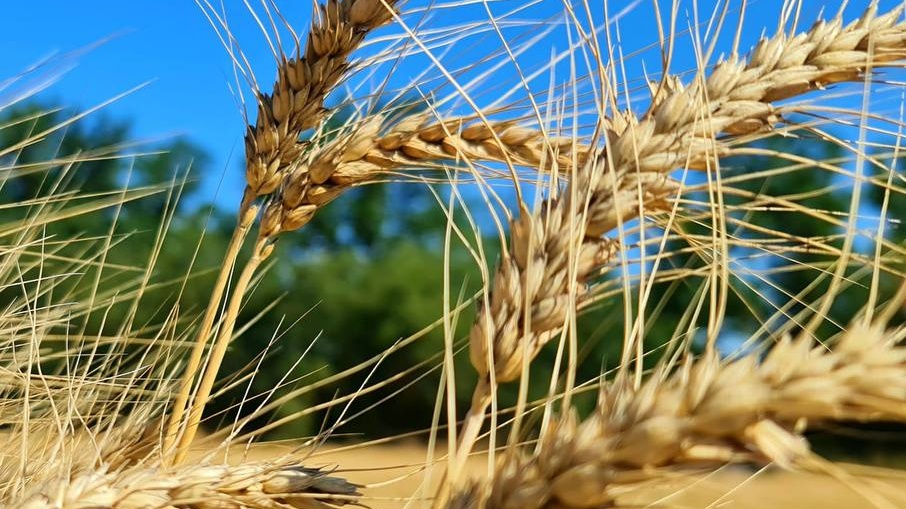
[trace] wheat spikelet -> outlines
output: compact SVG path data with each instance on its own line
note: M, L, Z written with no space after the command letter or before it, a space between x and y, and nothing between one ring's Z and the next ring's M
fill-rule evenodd
M317 210L352 186L372 182L394 170L437 167L445 161L469 161L470 165L485 162L507 163L538 169L555 163L564 168L584 161L588 150L586 146L574 147L571 139L546 137L539 131L508 121L495 122L490 124L470 122L467 118L448 119L441 122L430 122L427 114L411 115L389 125L379 113L354 124L337 138L305 155L300 156L300 161L287 175L278 197L265 208L260 231L261 237L273 237L281 233L299 229L311 220Z
M103 468L44 484L38 492L8 506L25 509L55 509L101 507L113 509L133 509L153 507L177 507L201 509L227 508L271 509L291 507L299 509L325 509L355 502L358 495L357 487L341 478L328 475L324 471L287 464L277 464L269 462L255 462L237 466L219 465L193 465L171 470L163 470L141 466L119 471L114 471Z
M732 55L684 88L677 79L666 79L667 87L655 88L650 110L639 119L627 111L602 120L607 140L606 151L579 170L562 197L551 199L533 214L522 214L511 223L511 248L500 262L487 298L481 305L470 336L470 358L481 379L486 381L493 370L495 381L504 382L518 378L525 358L531 359L565 322L568 314L573 280L581 286L616 252L615 243L600 236L645 211L652 212L663 209L680 185L667 175L676 168L699 169L715 168L717 158L729 152L720 134L736 135L770 129L781 120L771 103L836 83L861 79L870 68L892 64L906 56L906 24L897 22L902 8L877 17L874 6L859 19L843 27L841 20L817 23L809 31L792 37L782 33L758 43L746 61Z
M664 478L669 474L715 469L732 462L774 463L784 468L809 467L813 459L801 432L807 427L833 420L906 420L906 348L899 343L906 337L906 330L886 330L882 324L853 326L841 336L831 351L807 337L786 338L777 343L761 362L754 354L727 363L710 354L671 372L662 366L637 390L626 377L603 387L596 412L581 424L571 415L548 429L534 455L511 454L502 459L493 482L483 489L473 485L451 499L450 507L521 508L578 508L619 506L618 497L645 482Z
M269 194L277 189L286 171L296 163L304 147L299 138L300 132L318 125L325 112L323 100L335 88L349 68L348 57L361 43L370 31L390 22L395 1L367 0L329 0L315 16L303 54L295 58L283 58L278 68L278 77L271 94L258 94L258 113L255 125L249 127L245 138L246 150L246 180L251 193L256 196Z

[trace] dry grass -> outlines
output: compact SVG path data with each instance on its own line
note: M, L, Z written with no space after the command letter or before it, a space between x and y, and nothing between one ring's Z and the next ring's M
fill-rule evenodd
M42 236L43 224L163 192L178 194L178 185L90 196L88 207L75 202L63 176L32 202L12 205L26 211L19 223L0 226L0 290L22 289L0 313L0 379L4 384L0 415L10 447L0 455L0 505L14 507L70 507L325 508L380 497L381 485L356 486L344 478L350 471L306 468L324 459L295 450L276 459L228 461L231 449L244 440L244 422L236 422L213 450L199 458L189 452L212 395L245 298L273 254L277 238L303 228L317 211L354 186L399 179L424 182L429 170L442 182L470 181L482 193L497 225L509 224L508 240L492 274L483 251L453 219L461 200L457 187L449 197L448 252L461 244L482 268L484 286L466 347L478 379L465 421L458 423L454 376L458 345L452 336L458 309L446 299L446 348L430 361L444 371L438 397L438 424L445 397L449 453L434 446L441 427L432 427L427 457L402 460L404 485L416 478L422 487L401 496L413 503L453 508L589 508L661 503L699 505L715 503L682 498L683 487L664 495L665 485L727 470L727 465L768 465L847 478L847 469L816 457L803 434L808 428L837 420L906 422L906 330L891 324L906 291L883 303L879 295L882 277L903 279L897 265L906 249L878 238L872 256L853 253L861 212L857 185L848 211L813 210L797 201L826 188L767 198L733 187L770 178L770 170L724 179L721 163L731 156L758 152L745 143L789 132L790 117L806 114L822 119L797 127L849 149L857 170L843 170L844 161L816 161L792 154L769 153L816 171L834 171L884 190L877 236L883 238L889 196L906 194L895 165L866 154L864 143L839 140L823 127L852 117L863 135L879 121L895 125L894 162L899 152L899 121L880 111L843 111L819 102L831 85L854 81L868 96L879 68L901 68L906 54L906 29L901 8L879 15L875 5L846 25L839 16L803 31L764 38L744 58L738 55L738 34L725 57L712 64L714 48L693 37L699 63L691 77L670 75L670 58L678 33L660 34L664 68L659 79L646 84L643 110L617 76L619 57L568 9L564 18L582 37L565 55L586 57L587 77L572 67L564 95L548 92L546 112L519 67L516 89L527 88L523 102L478 104L472 82L443 65L433 51L453 42L412 24L421 12L405 12L394 0L332 0L317 9L307 37L299 37L274 5L265 4L261 26L276 56L276 83L268 92L260 87L225 21L211 3L198 2L223 40L258 112L245 133L245 188L235 227L206 310L197 325L174 309L165 323L148 329L131 323L151 280L155 258L125 287L104 288L101 268L89 294L68 295L62 282L90 266L103 267L115 234L87 245L82 257L54 259L55 241ZM810 266L830 288L815 300L792 294L762 326L779 339L762 351L727 360L717 350L730 290L732 248L754 246L782 256L801 248L829 255L827 266ZM396 98L417 90L426 108L377 107L374 97L347 101L357 112L339 128L327 127L334 112L325 106L329 94L373 65L412 55L428 56L443 83L428 93L429 79L403 86ZM605 275L618 267L625 305L622 359L615 372L578 388L578 314L611 295ZM647 298L657 280L700 278L706 282L666 345L653 369L644 370ZM748 222L724 203L729 196L744 198L743 213L776 206L835 225L841 233L832 239L800 239ZM829 342L816 331L856 273L871 275L870 297L860 315ZM529 403L527 389L532 361L549 342L559 346L548 398ZM129 306L114 337L93 336L77 320L124 302ZM662 260L681 254L667 245L676 238L686 240L706 268L658 272ZM389 25L399 30L375 56L354 60L371 33ZM45 139L46 131L15 147L0 147L0 161L10 160L7 179L37 169L17 167L14 154ZM598 392L597 409L580 420L571 400L580 389ZM498 384L520 381L519 400L513 409L497 405ZM876 485L858 492L877 507L900 503ZM490 415L488 455L468 461ZM502 181L516 191L515 215L494 190ZM325 404L337 407L395 379L390 378ZM172 208L162 218L154 253L163 248ZM703 353L693 354L691 337L704 320ZM501 57L516 64L515 49L501 34ZM336 375L345 376L380 364L377 358ZM789 1L781 26L798 24ZM527 180L540 192L534 206L527 201ZM47 164L68 169L84 154ZM636 237L642 253L634 265L628 254ZM688 172L704 174L704 184L686 184ZM64 348L48 348L43 342L65 335ZM732 227L765 234L751 241ZM724 9L711 21L721 27L729 15ZM284 49L280 35L289 32L292 49ZM705 229L705 234L685 232L687 223ZM506 445L498 444L498 432L510 434ZM445 108L455 101L473 111ZM882 171L866 177L866 164ZM394 68L379 89L389 88ZM239 254L251 242L248 259Z

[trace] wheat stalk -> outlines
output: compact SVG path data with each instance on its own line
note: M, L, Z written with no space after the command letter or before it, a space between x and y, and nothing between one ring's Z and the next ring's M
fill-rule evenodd
M323 471L294 465L269 462L249 462L238 466L220 465L194 465L168 470L141 466L119 471L102 468L71 477L67 476L42 486L41 490L7 506L24 509L65 509L86 508L133 509L155 507L177 507L199 509L224 508L273 509L291 507L299 509L325 509L355 502L359 494L356 486L341 478L328 475Z
M479 432L490 398L491 383L517 380L524 366L565 324L576 299L582 300L586 284L617 252L616 242L601 235L646 212L662 211L680 186L668 174L676 168L717 169L717 159L728 152L725 135L733 136L770 130L782 120L773 102L823 88L834 83L861 80L872 68L893 64L906 56L906 24L897 21L902 12L901 7L879 17L874 5L859 18L845 27L839 18L829 22L819 21L808 31L791 37L783 33L761 40L744 61L734 53L685 87L675 78L666 78L654 88L650 109L640 118L626 111L600 121L607 143L605 151L577 171L564 194L547 200L537 212L520 214L511 224L510 249L502 257L470 334L470 358L480 378L464 425L457 464L468 454Z
M773 463L787 469L814 465L803 431L822 422L845 420L870 421L906 421L906 348L901 343L906 336L906 329L887 329L880 321L872 324L857 323L841 335L831 350L804 334L794 339L787 337L775 344L763 360L752 354L727 363L712 353L672 371L662 365L637 389L628 375L602 387L597 411L581 424L572 414L547 430L533 456L514 452L501 460L495 477L489 486L467 488L451 500L451 507L517 508L583 508L616 506L619 495L630 492L633 486L673 474L715 469L730 463Z

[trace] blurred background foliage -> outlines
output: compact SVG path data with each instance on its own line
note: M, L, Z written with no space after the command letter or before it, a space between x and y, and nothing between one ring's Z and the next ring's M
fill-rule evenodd
M247 327L232 345L223 372L246 373L265 349L268 358L251 382L250 394L266 394L277 386L304 387L374 357L437 320L443 314L445 215L425 184L393 183L355 188L318 213L305 229L280 239L277 261L253 288L238 322ZM130 146L129 122L100 115L71 125L41 143L23 147L0 164L18 168L15 178L0 179L0 204L24 203L65 181L67 187L95 197L130 187L172 183L180 196L153 271L159 285L142 300L136 324L161 323L178 299L180 313L189 318L203 310L234 223L233 209L204 202L209 192L198 180L213 181L217 175L203 152L189 140L177 139L151 146ZM333 423L341 408L298 415L319 404L389 379L383 387L355 398L344 415L353 418L336 432L381 437L429 428L438 398L439 364L444 338L439 326L421 339L380 360L376 367L295 396L251 425L296 415L276 436L305 436ZM730 251L735 263L726 320L728 333L720 339L730 350L764 324L769 333L779 322L766 320L795 294L808 303L827 291L827 283L814 284L818 267L826 267L827 253L778 249L774 256L769 249L738 246ZM65 239L76 236L87 242L101 242L112 228L120 244L109 252L104 284L129 286L146 268L164 214L175 196L165 189L149 197L48 225L48 237ZM621 292L615 269L599 285L614 294L591 307L579 319L581 365L578 382L590 380L618 365L626 299L637 309L638 291ZM705 289L706 274L699 273L654 285L646 309L646 346L653 351L688 328L683 319ZM826 190L795 201L820 211L848 211L851 188L830 172L806 168L734 185L758 197L794 195L809 188ZM782 209L768 199L760 210L731 210L730 218L798 236L829 239L842 233L836 225ZM72 112L35 104L5 110L0 119L0 146L9 147L70 117ZM449 261L451 303L470 298L480 287L480 274L473 259L463 249L454 248ZM832 323L845 324L866 301L871 273L853 273L851 287L836 301L822 336L835 333ZM813 138L804 143L794 136L757 141L756 146L827 160L844 156L838 146ZM675 254L663 260L661 270L700 269L710 263L690 238L677 236L666 247ZM242 383L219 397L209 409L210 424L231 422L248 383ZM721 163L728 177L790 164L774 157L733 157ZM546 395L557 349L553 344L533 366L530 399ZM474 380L465 355L461 355L456 376L461 395L468 395ZM459 315L454 339L462 347L475 307L467 304ZM863 204L864 214L878 216L884 189L872 185ZM85 329L93 333L115 333L103 312L90 316ZM906 197L895 193L890 196L888 218L906 218ZM689 219L675 226L689 235L708 235L708 227ZM15 221L28 213L28 207L2 207L0 221ZM889 239L903 247L906 229L891 221ZM887 274L881 280L881 294L890 296L900 280ZM490 260L495 260L499 239L492 234L483 244ZM758 232L730 224L731 234L757 240ZM515 402L516 387L504 387L501 406ZM67 164L47 165L46 161L65 161L78 154L83 160L66 172ZM94 278L85 275L71 284L90 286ZM729 207L753 199L727 196ZM67 247L74 257L83 246L76 241ZM804 305L795 303L786 313L793 317ZM241 409L241 413L253 411L260 400ZM785 264L799 270L772 271ZM696 331L703 330L704 319L698 319ZM873 250L870 241L856 247ZM902 261L891 269L903 273ZM443 197L444 185L434 186ZM190 285L181 283L191 273ZM705 202L706 195L691 196Z

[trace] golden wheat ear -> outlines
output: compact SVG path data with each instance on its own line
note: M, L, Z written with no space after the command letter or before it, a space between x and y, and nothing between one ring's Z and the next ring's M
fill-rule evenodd
M234 328L238 309L247 287L258 267L272 252L273 232L264 228L256 241L253 254L242 270L222 320L223 324L214 341L211 353L203 366L202 361L230 275L242 245L259 213L258 199L276 191L292 169L299 164L305 144L300 138L303 131L319 124L325 113L324 100L345 75L350 66L349 56L359 46L370 31L389 22L393 18L394 1L368 0L330 0L315 13L307 41L297 57L288 58L282 53L278 65L277 79L270 94L255 90L258 112L255 124L248 127L245 137L246 155L246 188L238 213L238 221L190 356L180 389L175 397L166 431L164 448L177 462L184 458L197 430L204 408L208 401ZM296 219L293 224L300 228L304 222Z
M182 507L196 509L227 507L258 509L274 509L280 507L292 507L298 509L325 509L355 503L360 495L356 486L339 477L329 476L324 471L278 462L245 463L239 466L215 465L191 465L169 470L161 470L139 467L110 472L102 469L67 478L45 486L11 506L26 509L70 509L90 507L102 507L112 509L134 509L156 507Z
M434 169L440 171L450 162L465 161L473 165L481 163L506 163L540 170L553 164L566 165L584 161L589 148L582 145L576 146L571 139L545 138L539 130L518 125L512 121L485 123L469 118L456 118L433 122L429 114L416 114L391 122L379 113L348 124L333 140L302 155L287 175L278 192L265 208L262 215L260 235L269 238L300 229L311 220L319 209L353 186L377 182L394 174L405 175L407 170Z
M887 329L882 321L868 325L857 321L835 341L830 350L807 335L781 340L761 361L754 354L729 362L708 354L672 372L662 365L639 389L634 387L629 375L602 387L596 412L581 423L572 413L547 429L532 455L509 449L488 486L471 485L452 498L449 507L524 508L582 508L619 506L621 497L685 475L713 471L732 463L771 463L782 468L822 470L822 463L815 459L803 434L807 430L831 421L906 421L906 353L902 329Z
M250 126L246 135L246 178L249 191L256 196L268 195L276 190L289 169L299 161L304 145L298 138L301 133L320 124L326 111L323 104L326 97L340 82L350 68L349 56L363 41L369 32L390 22L396 1L366 0L329 0L315 15L304 50L298 57L282 59L279 63L277 80L270 94L257 93L258 113L254 126Z

